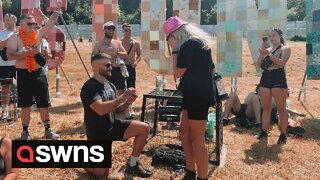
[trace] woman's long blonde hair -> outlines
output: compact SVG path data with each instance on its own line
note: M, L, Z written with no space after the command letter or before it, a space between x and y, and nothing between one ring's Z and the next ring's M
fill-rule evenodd
M171 36L173 36L178 42L178 47L180 48L182 44L192 38L197 39L201 41L203 45L203 49L211 49L213 42L212 36L211 36L198 27L192 24L187 24L182 26L170 35Z

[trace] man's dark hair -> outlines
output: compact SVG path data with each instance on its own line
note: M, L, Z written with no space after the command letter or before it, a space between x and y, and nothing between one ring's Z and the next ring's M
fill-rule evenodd
M127 23L123 23L122 25L122 29L126 27L131 27L131 24Z
M19 19L20 21L26 19L30 19L34 18L34 16L30 14L26 13L23 14L19 16L21 17Z
M91 63L92 63L98 60L103 59L107 59L111 60L111 56L105 53L96 53L98 54L94 54L91 58Z

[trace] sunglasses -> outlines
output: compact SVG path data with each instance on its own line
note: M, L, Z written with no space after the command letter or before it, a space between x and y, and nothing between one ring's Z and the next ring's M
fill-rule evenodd
M131 32L133 30L130 29L126 29L125 32Z
M111 26L107 27L105 27L105 29L115 31L115 28Z
M38 23L28 22L27 25L30 26L36 26L37 24Z
M106 66L104 67L108 68L112 67L112 64L110 63L108 63L104 65Z

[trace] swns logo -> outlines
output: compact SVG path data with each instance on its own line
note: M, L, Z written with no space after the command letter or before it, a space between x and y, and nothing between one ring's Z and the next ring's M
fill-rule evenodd
M14 140L12 146L12 166L15 168L106 168L111 167L111 146L112 142L108 141L97 141L75 140L70 140L48 141L43 140L33 141L26 141Z

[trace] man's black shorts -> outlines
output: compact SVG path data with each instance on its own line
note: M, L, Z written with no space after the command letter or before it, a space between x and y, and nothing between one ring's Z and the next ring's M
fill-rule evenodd
M30 73L25 69L17 69L17 80L18 102L18 107L30 107L33 103L33 97L35 98L37 106L40 108L46 108L50 106L50 102L48 86L47 78L41 68L34 71Z
M114 84L117 90L125 90L127 86L126 85L126 81L124 77L122 76L120 67L114 67L113 66L111 74L112 73L111 77L107 77L108 81L109 81L113 84Z
M0 66L0 79L9 78L16 78L16 70L15 66Z
M129 75L129 76L130 77L126 78L127 86L128 88L132 87L135 88L136 76L136 72L135 68L132 67L132 64L127 64L129 65L126 65Z

